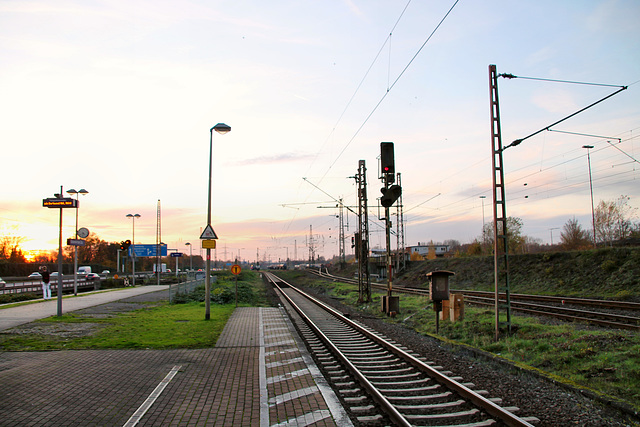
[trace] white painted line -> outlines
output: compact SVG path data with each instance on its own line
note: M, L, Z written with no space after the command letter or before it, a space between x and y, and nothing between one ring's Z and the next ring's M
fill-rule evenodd
M265 364L266 357L265 354L264 331L263 308L259 308L259 364L260 408L260 427L269 427L269 411L267 389L266 369Z
M156 387L145 401L136 411L125 424L124 427L132 427L136 425L160 395L169 383L181 368L181 364L180 366L174 366L171 370L165 377Z
M293 418L281 423L274 425L270 427L303 427L314 424L322 420L331 416L330 411L326 410L318 410L313 412L302 415L296 418Z
M300 376L310 374L309 370L306 368L303 369L276 376L267 378L267 383L269 384L273 384L279 382L288 380Z
M268 368L272 368L277 367L284 366L296 363L303 362L303 358L301 357L296 357L287 360L275 362L273 362L266 364L267 369Z
M265 338L271 339L285 337L290 337L290 333L287 328L287 330L286 333L270 334L265 334Z
M295 341L291 339L290 340L286 340L278 342L266 344L265 343L265 347L269 347L280 346L295 344Z
M320 392L317 386L312 386L306 388L295 390L269 399L269 406L275 406L282 403L305 396Z
M297 348L288 348L286 349L270 351L265 353L265 356L271 356L275 354L281 354L293 352L297 352L300 350Z

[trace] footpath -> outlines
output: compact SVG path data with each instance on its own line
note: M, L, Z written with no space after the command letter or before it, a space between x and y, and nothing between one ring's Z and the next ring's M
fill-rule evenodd
M259 307L241 307L234 311L215 346L211 348L162 350L85 350L38 352L0 352L0 426L34 425L41 426L244 426L276 427L293 426L350 426L351 422L331 389L311 358L283 308ZM145 286L63 299L63 312L80 310L107 311L109 307L168 298L168 286ZM53 300L0 310L0 333L9 333L11 328L48 316L56 315L57 301Z

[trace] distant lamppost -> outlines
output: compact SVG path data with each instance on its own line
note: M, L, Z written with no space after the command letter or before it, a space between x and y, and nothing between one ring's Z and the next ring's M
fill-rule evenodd
M584 145L581 147L587 149L588 160L589 176L590 188L591 202L592 218L593 236L593 240L594 250L596 247L596 230L595 223L594 202L593 197L592 176L590 160L590 149L595 147L591 145Z
M135 261L136 257L135 248L135 219L141 217L141 215L136 213L137 214L127 214L126 217L131 218L132 218L132 243L131 247L132 257L132 267L133 281L132 285L135 286L136 284Z
M485 218L484 201L485 198L486 200L486 196L484 195L479 196L479 197L482 201L482 208L483 226L483 232L484 234Z
M189 246L190 252L190 270L193 271L192 258L192 244L189 242L185 243L186 246Z
M483 223L482 232L483 240L483 244L486 243L485 230L485 216L484 203L484 199L486 199L486 195L482 195L478 197L482 200L482 211Z
M549 229L550 231L551 242L551 246L553 246L553 230L556 230L560 228L558 227L554 227Z
M78 239L78 216L79 204L78 200L79 194L85 195L89 193L87 190L83 189L77 191L74 189L70 189L66 191L69 194L75 194L77 202L76 205L76 212L75 235L75 239ZM78 296L77 295L77 280L78 258L78 247L74 245L74 295ZM61 274L61 272L58 273Z
M214 130L220 134L225 134L231 131L231 127L223 123L219 123L210 129L210 151L209 168L208 191L208 204L207 227L211 227L211 197L212 175L212 170L213 132ZM206 264L205 287L205 320L210 320L210 283L211 261L211 249L207 246L206 253Z

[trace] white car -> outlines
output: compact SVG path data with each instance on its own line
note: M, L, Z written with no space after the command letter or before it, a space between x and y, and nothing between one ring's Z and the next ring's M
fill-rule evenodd
M41 273L38 272L34 272L32 273L27 277L30 278L42 278L42 277Z

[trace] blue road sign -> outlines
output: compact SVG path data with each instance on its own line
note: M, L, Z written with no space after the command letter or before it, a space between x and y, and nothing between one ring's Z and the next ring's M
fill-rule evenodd
M171 253L171 257L182 257L183 255L183 253L177 252L173 253Z
M157 244L135 244L135 249L136 257L153 257L157 256L157 250L156 252ZM161 248L161 252L160 256L167 256L167 245L162 243ZM128 255L131 256L134 245L130 246L128 251Z

